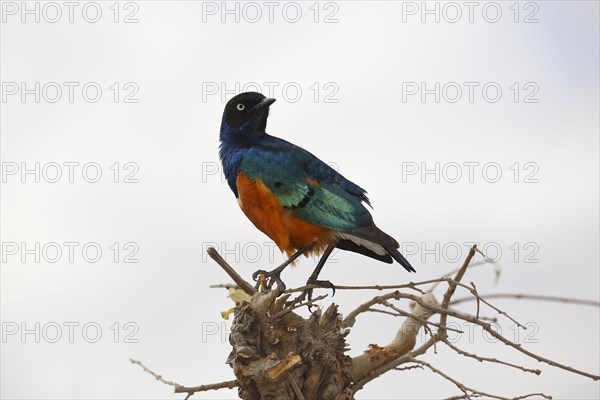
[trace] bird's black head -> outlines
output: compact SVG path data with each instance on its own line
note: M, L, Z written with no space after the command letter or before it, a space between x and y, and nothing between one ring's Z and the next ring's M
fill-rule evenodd
M234 134L242 130L248 130L248 133L256 132L257 133L265 131L269 110L269 106L276 100L272 98L267 98L260 93L254 92L245 92L234 97L226 104L223 116L221 128L221 135Z

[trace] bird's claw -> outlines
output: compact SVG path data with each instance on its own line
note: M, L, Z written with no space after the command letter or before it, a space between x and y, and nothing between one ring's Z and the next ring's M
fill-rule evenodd
M336 289L335 285L330 282L331 281L325 280L310 280L310 278L307 282L307 285L312 285L316 286L320 288L331 289L332 291L332 297L335 295Z
M285 291L286 287L285 283L280 279L281 270L276 269L271 271L258 270L252 274L252 278L256 282L255 289L258 291L262 284L266 284L266 288L270 291L275 283L277 286L277 291L281 292Z
M305 301L311 301L313 293L314 288L310 287L303 290L300 295L295 298L291 301L286 303L286 307L291 307L301 303ZM316 286L320 288L333 289L332 298L335 294L336 288L330 281L324 280L309 279L306 284L308 286ZM310 308L314 305L308 305L310 312Z

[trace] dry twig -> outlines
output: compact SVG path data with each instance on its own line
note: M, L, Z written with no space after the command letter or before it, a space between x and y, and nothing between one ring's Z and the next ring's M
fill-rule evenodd
M159 381L167 385L175 387L174 392L177 393L187 393L186 400L190 397L195 393L205 391L216 390L226 388L234 388L238 386L237 380L225 381L217 383L212 384L208 384L192 387L187 387L179 384L175 382L166 380L160 375L151 370L144 365L141 361L135 360L130 358L129 361L133 364L140 366L143 370L151 375Z

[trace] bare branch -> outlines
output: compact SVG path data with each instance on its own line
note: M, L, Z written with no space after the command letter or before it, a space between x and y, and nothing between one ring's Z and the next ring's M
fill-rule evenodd
M454 279L450 284L444 295L441 306L442 310L447 310L451 299L456 289L458 281L459 283L466 272L466 271L477 249L478 248L474 245L469 252L462 266L458 271ZM447 335L445 327L447 322L447 314L442 312L440 319L440 324L442 326L438 329L438 333L445 338Z
M415 319L422 323L424 326L431 325L437 327L441 326L437 323L425 320L413 314L400 309L387 301L384 301L382 304L394 310L399 316L410 317ZM465 333L462 330L453 328L447 328L445 329L458 333ZM374 310L382 312L384 310ZM372 309L367 311L370 311L374 309Z
M187 387L179 384L175 382L166 380L160 375L151 370L144 365L141 361L135 360L130 358L129 360L132 364L139 365L143 370L151 375L159 381L167 385L174 387L174 393L186 393L189 395L185 398L187 399L195 393L204 391L215 390L226 388L230 389L238 386L237 380L227 381L211 384L202 385L193 387Z
M496 275L496 282L499 278L502 271L495 261L493 261L484 254L477 248L477 253L483 255L484 259L483 261L479 261L473 262L469 264L469 268L473 268L478 266L490 264L496 264L496 268L494 271ZM454 274L460 271L462 267L451 271L443 275L440 279L441 282L445 279L443 278L448 278ZM430 290L433 291L437 286L440 282L434 282Z
M563 364L559 363L538 355L527 350L522 346L507 339L503 336L499 334L493 329L492 329L490 324L482 321L472 316L452 310L439 310L438 312L447 314L454 317L479 325L491 335L503 343L536 360L558 368L596 380L600 380L600 376L588 373Z
M463 392L464 398L470 399L472 395L474 397L479 397L484 396L484 397L502 400L508 400L523 399L529 397L536 396L540 396L546 399L552 399L552 397L541 393L528 394L523 396L509 398L488 393L475 389L466 386L462 383L455 379L451 377L442 371L434 367L430 364L426 362L419 360L413 359L412 362L419 364L426 367L435 373L441 376L445 379L454 384L457 388Z
M302 393L300 388L295 380L292 376L288 374L287 379L294 392L294 393L298 398L298 400L306 400L303 394Z
M443 342L449 347L458 353L467 357L475 359L480 362L489 362L496 363L504 365L521 370L525 372L534 373L532 374L540 375L542 371L538 369L532 369L526 368L522 366L510 363L494 358L485 357L479 356L475 354L464 351L455 346L446 339Z
M186 400L188 399L195 393L206 391L224 389L231 389L239 386L238 380L232 380L230 381L225 381L217 383L201 385L197 386L191 387L180 386L175 389L175 393L187 393Z
M471 284L473 288L473 294L477 301L476 318L480 319L480 299L481 301L479 294L478 294L476 286L474 282L471 282Z
M428 280L416 282L410 282L405 284L387 285L371 285L359 286L336 285L336 290L376 290L383 291L381 290L404 289L404 288L413 289L422 292L418 287L419 286L440 282L445 282L448 280L445 278L437 278ZM307 289L322 289L322 287L317 285L307 285L296 288L287 289L284 293L292 293L299 292L303 291Z
M536 295L524 294L497 293L499 294L480 295L481 299L499 299L503 298L507 299L548 301L551 302L558 302L576 304L600 307L600 302L592 300L581 299L555 296ZM463 297L451 301L452 305L475 300L471 297Z
M254 287L247 282L227 263L213 247L208 247L207 252L209 255L217 264L223 268L223 269L243 291L250 295L254 295L255 291Z
M402 367L397 367L392 370L399 371L403 371L415 369L425 369L420 365L408 365L410 366Z
M471 286L466 285L460 282L455 282L456 285L464 288L470 291L473 296L473 299L477 300L477 309L476 318L479 318L479 303L482 302L495 311L500 315L503 315L514 323L519 327L523 329L527 328L524 326L504 311L493 305L484 299L479 295L473 282L471 282Z
M479 325L491 335L503 343L536 360L558 368L596 380L600 380L600 376L583 371L574 368L554 361L538 355L525 349L519 344L513 342L498 333L492 328L490 323L485 322L473 316L451 309L444 309L440 306L429 303L425 303L420 297L405 293L398 292L394 292L383 296L378 296L379 300L374 303L381 302L381 299L394 298L404 298L412 300L424 308L441 315L440 320L440 326L442 322L444 315L453 317ZM356 317L355 309L353 316L349 314L341 324L345 326L352 326L353 322L352 319ZM441 336L435 340L440 340L445 337ZM401 364L394 364L392 368ZM364 304L358 308L362 309Z
M239 289L239 286L236 284L212 284L214 285L209 285L209 288L220 288L231 289L229 288L235 289Z
M364 378L354 382L351 386L351 388L354 393L363 388L366 384L380 376L404 363L411 361L413 358L426 353L428 349L432 347L438 339L434 338L431 338L422 345L416 349L381 366L369 371L369 375Z
M435 313L420 304L431 305L437 305L437 302L432 294L427 294L417 298L419 299L412 313L413 315L406 318L392 342L383 347L373 345L361 355L357 356L352 359L352 380L356 383L351 387L355 392L363 387L365 384L391 369L401 364L394 364L394 360L397 360L408 354L414 353L413 349L416 343L416 338L419 330L427 320ZM435 345L437 339L432 336L427 347ZM388 296L378 296L379 300L378 302L383 304ZM341 322L343 326L348 318ZM390 294L392 296L399 292L395 292ZM420 346L422 351L427 350Z
M130 358L129 360L132 364L139 365L143 370L151 375L164 384L172 386L176 388L183 386L175 382L165 380L162 376L149 369L140 361L135 360Z

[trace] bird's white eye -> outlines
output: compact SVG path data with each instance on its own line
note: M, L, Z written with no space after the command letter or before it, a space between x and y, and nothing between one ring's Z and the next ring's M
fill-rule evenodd
M237 106L237 110L242 111L245 109L245 105L241 103L238 103Z

